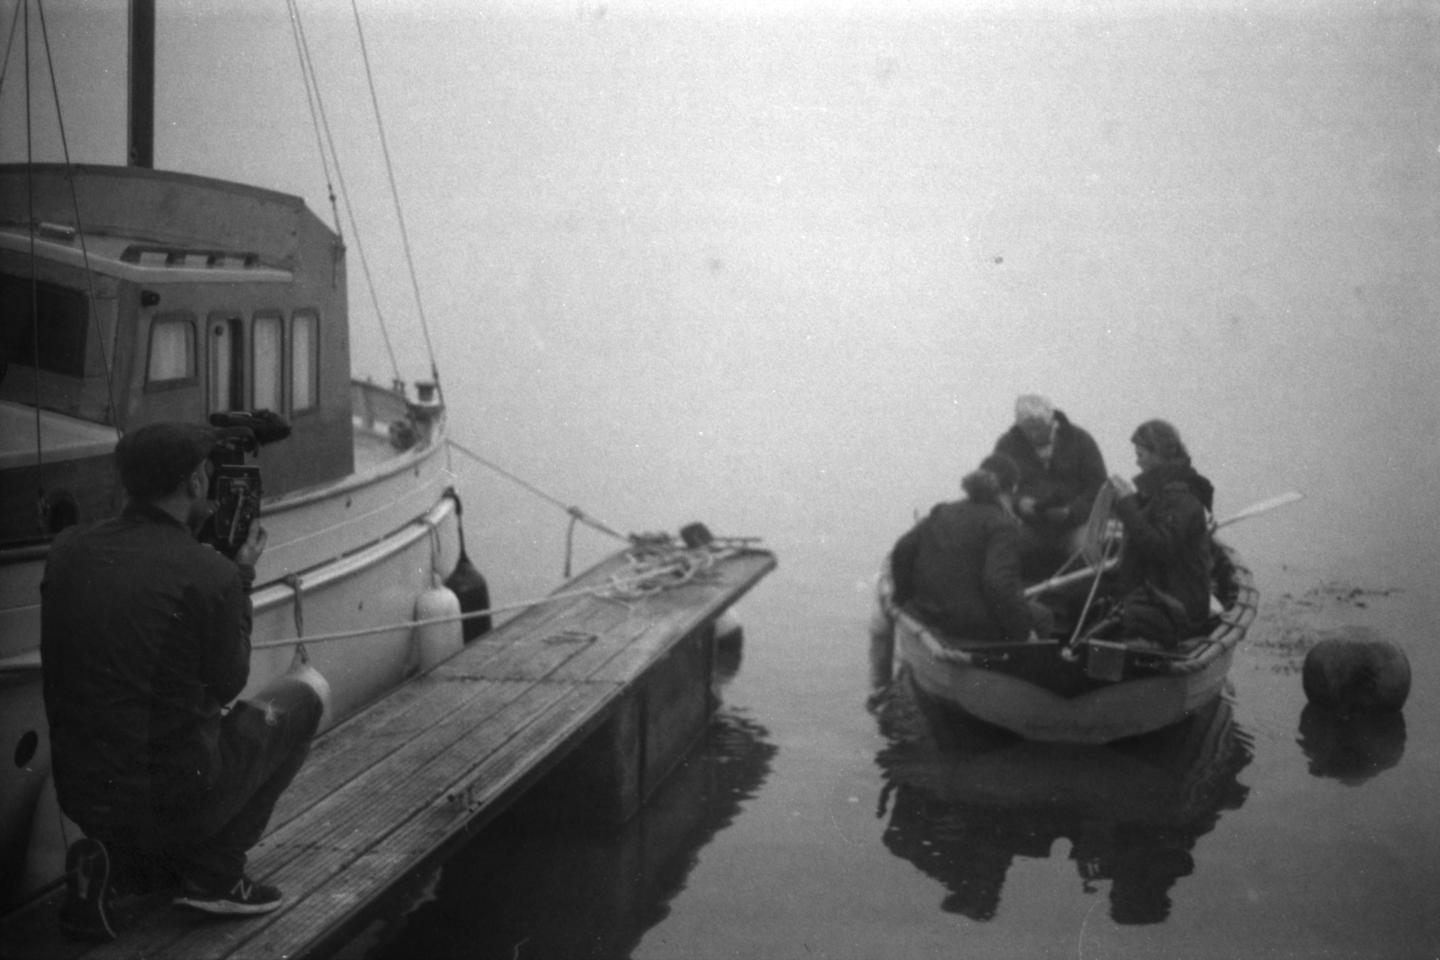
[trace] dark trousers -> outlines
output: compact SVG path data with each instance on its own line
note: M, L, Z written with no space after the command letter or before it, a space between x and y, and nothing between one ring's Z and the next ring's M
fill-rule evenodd
M282 676L248 700L238 701L223 720L220 741L220 774L202 802L172 816L160 816L143 832L134 831L135 824L84 825L86 833L105 842L119 868L141 888L178 881L206 888L227 888L243 875L248 852L262 837L278 800L302 766L324 711L320 699L307 684Z
M1050 527L1040 527L1027 523L1021 523L1021 576L1028 584L1050 579L1072 557L1083 541L1085 526L1058 530Z

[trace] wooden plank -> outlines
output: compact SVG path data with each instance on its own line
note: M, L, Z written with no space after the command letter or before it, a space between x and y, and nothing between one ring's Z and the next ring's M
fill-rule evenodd
M504 729L535 710L535 701L554 700L554 691L528 684L486 682L473 684L442 683L434 686L437 693L461 695L449 703L446 716L463 715L460 725L440 719L423 738L412 740L405 750L389 752L382 760L365 765L321 800L269 833L251 852L249 872L277 885L289 894L324 882L340 872L382 834L398 809L403 815L408 799L387 788L398 778L403 789L417 787L411 776L458 740L464 740L471 725L494 717L497 729ZM197 931L184 921L199 915L175 907L171 922L152 923L129 931L117 943L99 946L91 955L98 960L130 956L191 958L224 955L230 948L258 932L274 914L253 921L221 924L206 923Z
M223 922L169 906L166 897L152 897L139 921L115 943L92 946L62 940L54 923L59 894L3 920L0 954L6 958L53 957L62 960L144 957L150 960L295 956L329 945L362 919L364 910L404 875L462 840L478 824L490 820L605 724L616 735L660 743L668 762L678 747L643 729L646 707L638 706L628 725L608 722L635 688L639 697L653 696L691 718L696 703L685 686L709 675L694 658L711 646L696 633L774 567L773 555L756 552L729 558L693 582L657 595L620 602L597 593L629 567L622 556L611 557L562 588L567 595L515 617L423 677L416 678L315 741L311 756L281 800L266 836L251 853L250 873L292 894L280 911L248 920ZM680 669L665 674L663 663L674 662Z
M354 811L353 826L373 842L351 850L316 849L307 856L284 856L285 864L275 871L263 854L256 868L284 889L302 891L288 909L245 924L229 924L188 934L145 956L182 960L207 956L276 956L275 950L253 944L286 943L285 955L294 955L355 918L363 908L442 843L460 833L467 822L534 768L533 759L547 756L578 728L573 721L579 713L601 707L600 689L593 686L538 685L526 694L553 706L512 735L511 730L482 729L436 757L384 796ZM389 872L348 869L363 857L392 865ZM281 847L303 841L301 836L275 841ZM398 801L405 801L407 814L397 817Z

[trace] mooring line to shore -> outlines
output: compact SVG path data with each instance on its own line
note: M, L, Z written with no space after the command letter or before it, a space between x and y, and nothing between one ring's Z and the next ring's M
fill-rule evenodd
M633 538L619 533L611 527L591 516L577 506L569 505L492 461L476 453L453 439L446 439L447 444L457 451L515 483L536 496L556 506L571 516L574 521L582 522L596 530L623 542L631 542Z

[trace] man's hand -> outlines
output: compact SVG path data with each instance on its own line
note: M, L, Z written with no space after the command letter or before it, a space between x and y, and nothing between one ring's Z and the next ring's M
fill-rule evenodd
M252 525L245 543L240 546L235 557L235 562L242 565L255 566L264 550L268 539L268 533L259 523Z
M1027 496L1023 496L1018 499L1016 506L1017 513L1022 517L1028 518L1034 516L1036 501L1034 497Z

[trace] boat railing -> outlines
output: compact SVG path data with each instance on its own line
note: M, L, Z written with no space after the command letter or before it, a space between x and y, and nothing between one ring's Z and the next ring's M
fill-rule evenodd
M409 400L405 393L405 383L398 381L388 387L365 380L354 380L351 385L352 423L357 430L389 444L399 451L427 445L435 439L435 427L443 411L436 388L430 383L417 383L418 400Z

